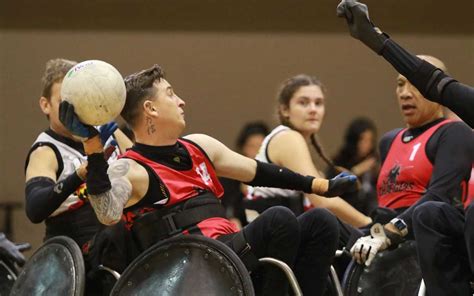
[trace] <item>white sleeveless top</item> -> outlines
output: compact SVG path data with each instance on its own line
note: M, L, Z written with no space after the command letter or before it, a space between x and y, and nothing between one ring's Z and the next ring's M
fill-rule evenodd
M288 198L301 196L302 192L298 191L277 188L261 187L256 187L248 186L248 190L247 199L251 200L257 198L282 197L288 197ZM288 127L283 125L279 125L271 131L271 133L265 137L260 148L258 153L255 159L265 163L272 163L268 156L268 145L273 137L277 134L283 131L292 130Z
M55 146L58 150L61 156L63 164L63 168L58 177L57 181L61 181L70 175L83 163L87 161L87 157L77 150L66 144L52 137L43 131L37 138L33 144L33 146L37 143L49 143ZM53 217L67 211L71 208L79 206L83 203L80 196L85 194L84 192L85 188L85 184L83 184L60 205L49 217ZM115 150L108 159L109 164L113 161L117 159L120 153L117 146ZM106 147L114 138L110 137L103 147Z

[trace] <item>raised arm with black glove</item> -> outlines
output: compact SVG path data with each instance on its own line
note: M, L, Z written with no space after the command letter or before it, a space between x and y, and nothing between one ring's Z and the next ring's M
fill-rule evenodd
M469 125L474 128L474 88L458 82L440 69L408 52L394 41L386 34L382 32L370 21L367 6L354 0L342 0L337 7L337 16L346 19L351 36L359 40L379 55L382 55L399 73L407 78L420 92L425 98L443 105L450 109Z

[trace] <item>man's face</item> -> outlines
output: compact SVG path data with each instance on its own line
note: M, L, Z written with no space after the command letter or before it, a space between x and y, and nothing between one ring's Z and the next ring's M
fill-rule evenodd
M154 86L157 90L155 97L154 104L156 107L158 114L158 118L161 124L164 124L168 126L173 129L176 128L184 130L185 126L184 111L185 102L175 93L171 85L165 79L161 79L159 82L155 82Z
M396 94L404 122L411 128L414 127L418 127L430 122L442 116L441 112L441 108L439 104L431 102L424 98L418 90L403 76L399 75L397 78Z
M66 129L59 119L59 105L61 102L60 92L61 90L62 82L57 82L52 85L51 92L51 97L48 99L44 97L40 97L40 106L43 113L49 117L50 127L52 130L61 135L69 138L73 138L72 134Z

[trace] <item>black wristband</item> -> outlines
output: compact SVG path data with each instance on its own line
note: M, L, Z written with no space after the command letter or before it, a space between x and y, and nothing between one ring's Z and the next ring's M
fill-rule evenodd
M111 189L111 183L107 173L108 165L107 161L105 159L103 151L102 153L95 153L88 156L87 176L86 181L88 193L92 195L97 195L105 192Z
M252 186L273 187L285 189L295 190L302 191L306 193L312 193L312 184L314 177L310 176L304 176L282 167L272 164L264 163L257 160L257 165L256 174L253 180L247 184Z

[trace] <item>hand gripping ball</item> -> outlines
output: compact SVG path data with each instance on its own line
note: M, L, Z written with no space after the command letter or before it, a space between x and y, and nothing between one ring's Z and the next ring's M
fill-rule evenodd
M62 83L61 92L61 98L67 101L73 105L76 113L82 122L89 125L102 125L115 119L120 113L125 104L126 90L123 78L116 68L106 62L98 60L88 60L78 64L68 71Z

